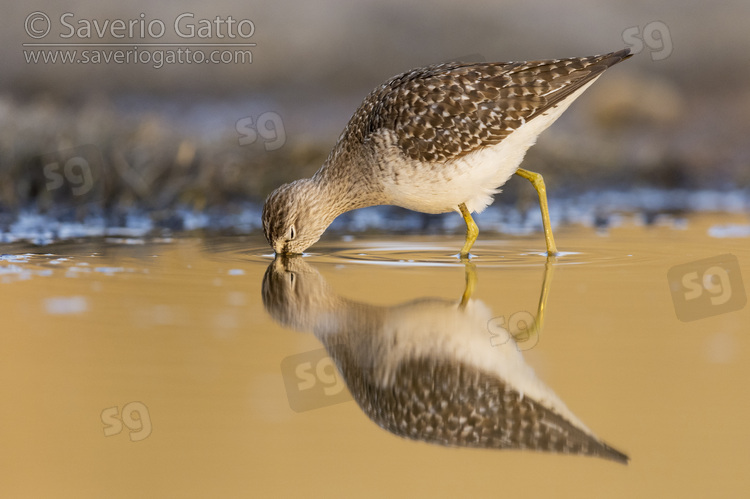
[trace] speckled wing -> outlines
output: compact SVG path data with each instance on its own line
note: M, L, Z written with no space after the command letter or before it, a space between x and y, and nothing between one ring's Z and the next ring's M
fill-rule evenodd
M365 142L375 132L382 129L392 130L397 138L399 147L408 158L425 162L442 162L459 158L479 148L499 143L519 127L560 103L577 90L601 74L605 69L629 57L629 49L604 55L543 61L499 63L447 63L418 69L396 76L373 91L365 100L350 121L344 133L353 142Z

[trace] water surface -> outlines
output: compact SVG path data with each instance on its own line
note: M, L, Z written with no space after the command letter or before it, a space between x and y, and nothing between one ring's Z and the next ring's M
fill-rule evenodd
M3 246L0 264L1 331L0 376L0 489L5 497L246 496L425 496L516 495L537 497L736 496L748 487L750 404L744 390L750 372L749 309L741 299L750 267L746 216L700 215L681 223L639 224L632 220L606 232L572 227L555 231L562 256L547 262L542 234L515 237L481 233L470 269L455 257L462 240L446 236L342 237L330 235L298 260L275 263L262 237L91 238L37 246L19 242ZM435 414L448 407L480 407L480 394L465 387L446 389L434 407L424 409L400 435L394 410L404 410L420 391L406 381L421 379L430 396L456 372L471 380L472 369L504 378L505 386L516 386L505 407L518 406L495 425L509 431L483 448L467 429L464 440L439 437ZM512 446L527 410L536 398L553 407L540 419L579 436L577 446L554 445L544 438ZM630 458L627 465L619 454L585 456L584 436ZM542 331L533 329L545 289ZM695 282L703 295L687 299Z

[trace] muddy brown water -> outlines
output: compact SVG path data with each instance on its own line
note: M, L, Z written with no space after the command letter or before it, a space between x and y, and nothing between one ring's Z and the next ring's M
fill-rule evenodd
M555 231L562 255L547 263L541 233L520 237L481 234L470 267L453 257L462 244L458 237L327 237L301 259L275 263L263 238L246 236L78 240L37 247L19 243L3 246L0 264L0 450L0 490L4 497L266 497L275 495L317 497L458 497L508 495L538 497L738 497L750 487L750 401L746 387L750 374L750 312L744 290L750 287L750 244L744 233L747 217L719 214L690 217L686 223L645 226L631 221L605 232L571 226ZM479 414L495 418L481 436ZM599 442L630 459L595 450ZM498 385L505 398L498 402L490 396Z

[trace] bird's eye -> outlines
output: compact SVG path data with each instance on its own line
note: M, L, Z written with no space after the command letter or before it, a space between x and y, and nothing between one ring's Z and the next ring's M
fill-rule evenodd
M292 226L290 226L288 234L289 234L289 240L294 240L296 235L295 228L293 224Z

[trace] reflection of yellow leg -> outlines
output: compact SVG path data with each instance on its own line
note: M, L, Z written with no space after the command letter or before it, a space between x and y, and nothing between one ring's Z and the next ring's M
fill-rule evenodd
M548 294L549 294L549 289L551 285L554 268L553 264L556 260L553 256L551 259L548 255L545 265L544 275L541 294L538 306L538 310L536 324L538 330L542 329L544 321L544 315L546 310Z
M523 349L527 350L534 347L538 343L540 334L544 325L544 318L546 311L548 297L554 271L553 263L557 260L553 257L548 256L545 265L544 274L541 292L538 305L537 315L532 327L529 330L529 337L524 341L529 343L524 345Z
M550 223L545 184L542 175L519 168L516 172L516 174L530 181L534 187L538 194L542 216L543 225L547 248L548 255L554 255L558 253L553 236Z
M462 296L461 302L458 308L464 308L468 302L471 298L475 290L477 281L476 268L474 264L469 262L468 260L464 260L465 266L465 271L466 283L464 292Z
M465 243L459 255L463 258L469 256L469 252L477 238L479 232L478 228L464 202L458 206L467 226Z

